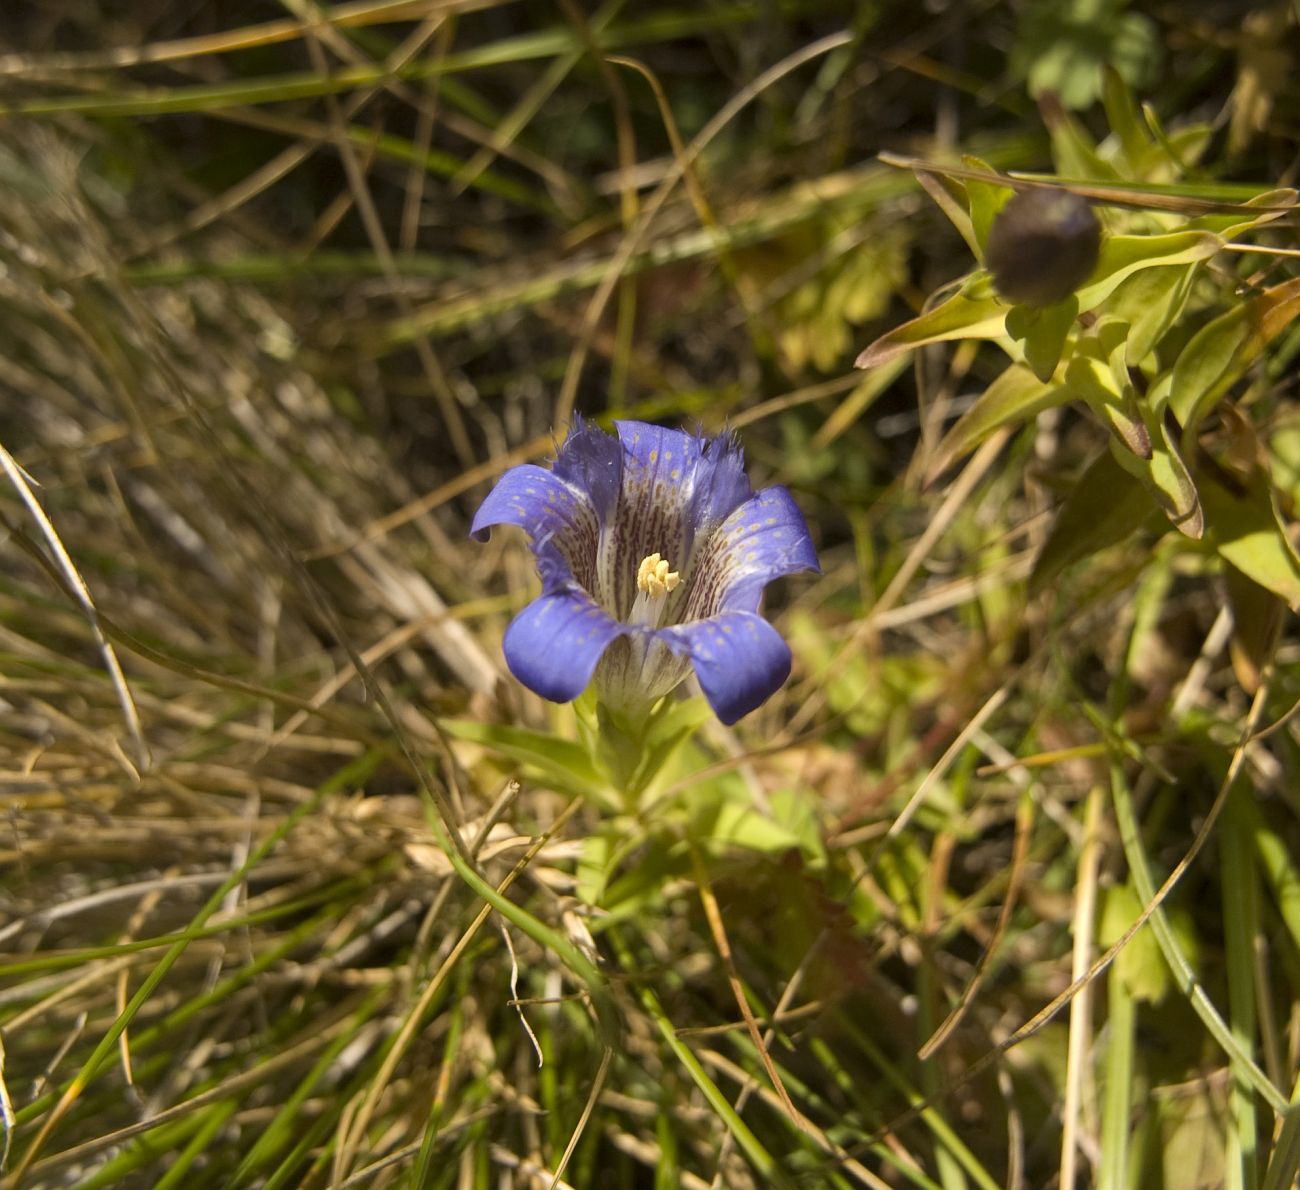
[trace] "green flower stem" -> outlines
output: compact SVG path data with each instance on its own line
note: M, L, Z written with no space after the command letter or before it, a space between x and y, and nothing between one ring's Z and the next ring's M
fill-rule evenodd
M665 697L640 717L599 703L593 704L594 729L587 734L594 764L604 772L624 812L636 818L652 800L671 761L711 712L702 699L676 700Z

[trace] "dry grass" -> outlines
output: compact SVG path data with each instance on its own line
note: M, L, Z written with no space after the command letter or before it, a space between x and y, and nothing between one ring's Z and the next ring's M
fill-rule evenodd
M1251 702L1234 678L1209 561L1115 550L1032 599L1024 583L1061 485L1099 439L1070 416L988 446L943 484L922 487L917 454L986 377L973 352L925 358L922 416L905 370L861 382L848 366L855 349L952 275L956 252L905 175L866 160L881 144L974 147L995 164L1039 164L1042 136L1013 89L981 84L1016 16L1001 4L936 16L807 2L761 20L746 8L406 3L348 5L323 24L314 5L120 14L60 7L7 16L0 216L0 442L10 457L0 589L0 961L5 1187L686 1186L1041 1186L1106 1169L1105 1102L1126 1052L1139 1069L1120 1108L1142 1184L1188 1189L1223 1179L1227 1133L1256 1118L1231 1097L1228 1062L1142 932L1107 974L1089 964L1131 924L1115 894L1135 858L1161 879L1187 850L1234 754L1259 796L1230 820L1252 878L1257 1027L1240 1037L1285 1101L1296 1068L1293 739L1290 726L1238 750ZM654 813L617 819L458 729L465 722L574 734L574 720L517 688L500 662L500 632L531 591L531 560L513 534L471 545L467 519L495 474L550 451L550 432L571 409L742 427L756 478L791 484L819 539L825 576L783 585L772 607L797 656L789 687L734 731L707 725ZM1235 1030L1247 1018L1226 1008L1222 878L1202 855L1170 903L1171 935ZM1098 801L1124 755L1146 829L1135 857ZM1295 695L1294 644L1285 636L1257 715L1275 720ZM647 63L681 126L671 134L642 76L585 48L614 29L609 48ZM1141 1017L1138 1055L1117 1047L1114 1010ZM596 898L583 867L615 852ZM724 109L707 155L685 147Z

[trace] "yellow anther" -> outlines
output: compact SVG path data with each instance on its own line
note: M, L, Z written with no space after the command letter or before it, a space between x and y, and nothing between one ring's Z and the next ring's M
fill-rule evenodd
M652 600L663 598L680 584L680 573L670 570L668 562L656 552L645 557L640 563L637 573L637 589Z

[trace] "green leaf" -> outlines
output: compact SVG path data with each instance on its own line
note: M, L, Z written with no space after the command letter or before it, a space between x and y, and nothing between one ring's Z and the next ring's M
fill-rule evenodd
M1207 214L1192 220L1189 227L1211 231L1226 240L1232 239L1245 232L1277 219L1287 212L1283 208L1294 207L1298 196L1297 190L1289 188L1280 188L1251 197L1242 205L1247 208L1254 207L1262 208L1258 214L1246 218L1244 211Z
M958 200L950 191L943 179L944 175L916 168L913 173L918 182L940 209L949 219L967 244L974 256L978 259L982 258L982 248L973 228L971 217Z
M1121 283L1140 270L1161 266L1189 264L1207 259L1221 249L1224 240L1209 231L1179 231L1154 235L1117 235L1104 237L1098 264L1091 277L1077 293L1080 312L1092 310L1117 290Z
M1170 985L1170 974L1152 930L1143 928L1134 935L1115 959L1115 970L1134 1000L1157 1004L1166 996ZM1117 942L1141 915L1142 904L1134 889L1127 884L1110 886L1105 892L1098 930L1098 943L1107 948Z
M1180 354L1174 366L1170 407L1184 428L1184 440L1190 440L1200 422L1266 346L1275 337L1300 314L1300 277L1278 285L1236 306L1200 329Z
M1109 64L1103 71L1102 100L1108 123L1112 132L1118 140L1129 172L1136 173L1138 164L1151 142L1147 130L1140 117L1132 92L1120 74Z
M763 853L780 853L800 846L800 836L766 816L751 803L729 800L706 810L702 805L692 825L692 836L714 848L736 847Z
M1147 357L1182 313L1192 289L1192 285L1199 263L1163 266L1142 270L1132 275L1118 287L1107 306L1107 312L1128 323L1130 328L1125 348L1125 364L1135 368Z
M1022 365L1014 364L1007 368L992 382L953 426L938 446L927 470L927 482L931 482L959 458L973 450L991 434L1002 426L1028 420L1043 410L1065 403L1072 396L1065 385L1044 383Z
M1122 541L1154 516L1149 497L1140 482L1123 469L1108 450L1101 453L1085 472L1065 501L1033 568L1029 582L1030 593L1039 593L1069 566Z
M1261 586L1274 593L1294 610L1300 607L1300 563L1280 520L1272 497L1270 481L1264 471L1257 470L1247 490L1233 493L1212 477L1204 477L1199 488L1215 548L1223 558Z
M1230 644L1230 658L1235 676L1247 694L1254 695L1259 686L1262 673L1274 654L1286 605L1272 592L1261 586L1225 560L1224 569L1225 589L1233 616L1233 635Z
M825 863L827 854L819 822L819 805L807 788L803 786L779 790L771 796L771 811L774 822L798 839L800 848L807 859L813 863L820 865Z
M960 293L948 299L933 309L883 335L866 348L857 358L854 365L860 368L877 366L901 354L929 344L957 339L986 339L1000 337L1005 331L1006 305L995 296L972 300Z
M584 838L576 866L576 880L575 891L579 900L588 905L597 905L603 896L606 885L618 857L619 849L612 835L607 831L597 831Z
M1013 197L1015 190L1009 185L1000 185L977 178L962 178L962 184L967 192L970 222L978 248L978 254L981 260L986 249L993 220L1004 205ZM995 171L985 162L975 156L963 155L963 163L967 168L995 176Z
M1070 360L1065 373L1065 381L1072 395L1086 402L1134 457L1150 459L1153 448L1148 430L1138 410L1132 386L1126 383L1122 390L1118 388L1110 364L1090 355L1076 354Z
M1049 306L1038 308L1015 306L1008 313L1006 319L1007 333L1015 340L1023 342L1026 362L1039 380L1045 382L1051 378L1060 360L1070 331L1078 314L1078 302L1076 296L1072 294L1064 300Z
M1143 458L1122 447L1112 438L1112 449L1119 464L1141 481L1155 498L1174 527L1192 540L1199 540L1204 533L1205 521L1196 487L1162 417L1149 416L1146 425L1151 448L1149 457Z
M1051 138L1052 156L1058 173L1081 179L1107 181L1120 181L1121 176L1115 167L1098 155L1095 143L1083 126L1067 112L1058 100L1050 96L1039 96L1040 107Z
M634 787L641 797L642 809L652 801L664 783L675 771L672 763L685 743L692 737L698 728L712 717L713 712L704 698L692 698L679 701L666 700L655 713L645 732L642 748L644 754L642 762L634 777Z
M526 765L542 776L553 789L607 799L609 794L608 783L599 772L585 749L576 743L529 729L467 720L439 720L441 728L451 737L482 745L496 753Z

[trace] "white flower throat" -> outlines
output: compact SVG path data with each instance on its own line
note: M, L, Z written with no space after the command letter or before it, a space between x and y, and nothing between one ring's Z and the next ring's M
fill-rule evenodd
M670 569L670 563L656 552L644 557L638 567L636 578L637 594L629 618L629 624L653 629L658 626L663 614L669 594L677 588L681 581L679 573Z

